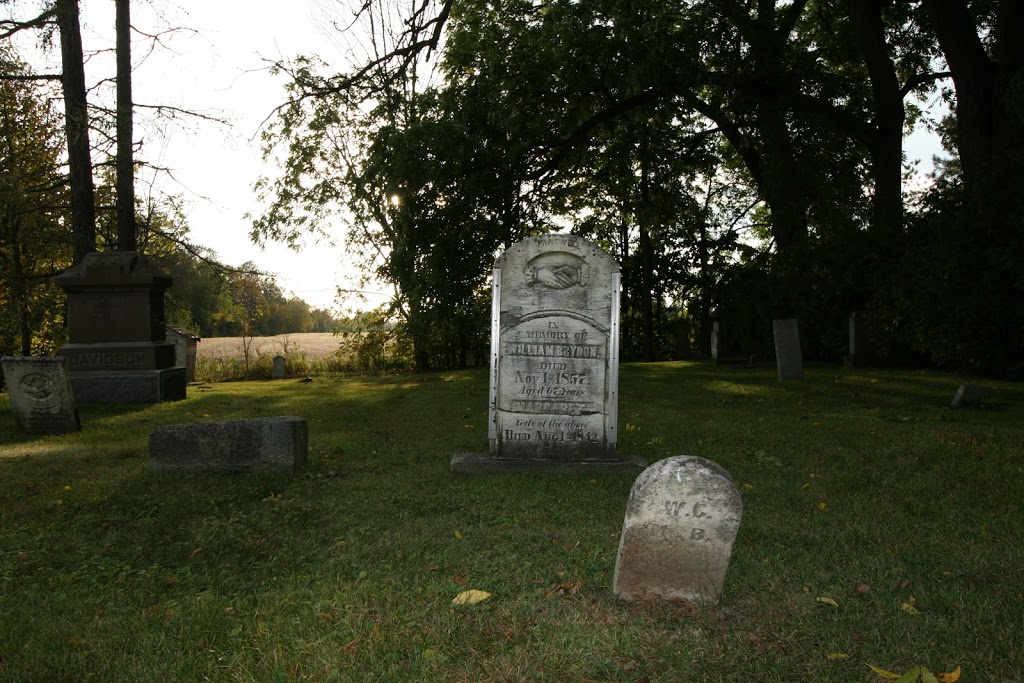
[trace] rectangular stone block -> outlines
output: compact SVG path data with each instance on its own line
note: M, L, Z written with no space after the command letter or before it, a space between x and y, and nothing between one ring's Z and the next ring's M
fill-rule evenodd
M59 357L33 357L5 356L0 359L0 364L16 421L20 429L29 434L50 434L76 431L81 428L68 371L66 359Z
M170 425L153 430L149 438L150 468L153 472L241 472L271 470L294 471L306 465L308 450L308 426L305 419L291 416L243 419L217 422Z

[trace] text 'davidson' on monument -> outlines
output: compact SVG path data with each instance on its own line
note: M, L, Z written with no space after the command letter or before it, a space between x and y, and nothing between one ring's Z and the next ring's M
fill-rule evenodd
M565 234L553 234L524 239L498 257L493 272L492 307L489 448L488 456L462 454L453 459L453 470L471 472L516 469L515 462L529 469L569 470L580 464L613 469L620 464L616 451L616 432L618 389L618 354L619 268L615 260L595 244L583 238Z

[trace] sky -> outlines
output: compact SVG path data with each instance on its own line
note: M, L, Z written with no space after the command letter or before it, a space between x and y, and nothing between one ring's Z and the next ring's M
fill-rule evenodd
M251 222L245 215L260 211L252 186L262 175L275 176L276 170L262 161L259 140L260 128L285 97L284 78L270 75L267 62L312 53L340 67L345 55L316 0L300 0L285 4L268 0L133 0L132 23L138 32L153 34L176 27L186 29L163 35L159 46L150 51L153 42L137 33L133 40L133 101L138 105L167 105L229 120L229 127L184 116L176 125L156 125L144 106L136 106L134 137L143 144L135 159L170 169L170 173L141 176L135 192L140 198L152 191L183 196L191 241L214 251L221 262L235 267L251 260L263 271L275 274L280 287L315 306L351 310L353 302L335 307L335 288L358 289L357 268L341 246L345 225L332 226L335 245L309 240L299 253L274 242L259 248L249 237ZM114 3L109 0L82 0L82 33L86 51L109 48L113 45ZM87 59L86 76L89 83L115 75L112 58L102 55ZM56 63L60 55L55 51L48 56L36 54L31 60L39 66ZM369 306L382 303L387 297L370 286Z
M336 288L359 289L356 265L342 247L345 225L331 226L335 244L308 242L299 253L272 242L261 249L248 238L252 221L245 216L260 210L252 185L262 176L274 177L278 171L262 161L258 142L261 126L285 98L284 78L270 75L267 61L293 58L296 54L316 54L338 70L346 63L347 50L327 19L324 8L346 4L330 0L294 0L288 4L269 0L134 0L132 24L140 32L155 33L175 26L186 30L162 37L160 46L149 52L152 42L137 34L133 42L133 100L140 105L168 105L230 120L230 127L187 118L178 126L153 127L144 107L137 110L135 136L143 143L137 158L172 170L155 178L152 189L183 197L192 241L215 251L219 260L234 267L251 260L264 272L275 273L279 286L315 306L344 311L375 306L387 300L380 288L371 287L365 303L335 300ZM107 0L82 0L83 39L87 50L107 48L113 45L114 3ZM930 157L939 150L934 137L920 130L906 141L907 157L923 159L921 170L930 170ZM101 56L90 59L86 67L88 81L114 77L113 60ZM135 190L140 197L151 191L148 177Z
M179 129L168 129L146 146L143 155L158 154L159 164L173 169L173 178L160 179L164 192L185 194L192 240L215 251L223 262L236 266L250 260L264 271L276 273L278 285L317 307L333 307L337 286L357 289L357 270L340 245L344 225L333 226L335 245L310 241L298 252L273 242L261 249L248 238L252 220L245 218L247 212L258 214L259 207L252 188L261 175L275 176L276 170L262 162L259 141L260 128L285 97L283 78L270 75L267 60L289 59L300 53L316 53L330 63L344 58L314 3L302 2L180 0L180 10L167 9L165 23L185 27L197 33L177 35L170 43L171 50L157 49L140 64L132 79L136 103L166 104L228 118L230 127L194 121ZM139 9L132 22L145 32L144 3L134 2ZM85 5L105 9L114 3L86 0ZM383 303L384 295L367 297L370 304ZM136 39L136 52L146 42Z

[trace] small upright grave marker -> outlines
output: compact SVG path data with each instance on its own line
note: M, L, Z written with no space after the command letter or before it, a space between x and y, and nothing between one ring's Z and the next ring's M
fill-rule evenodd
M773 330L779 381L802 380L804 376L798 321L796 318L773 320Z
M524 469L531 470L622 469L638 472L643 466L636 461L620 461L616 453L618 386L619 266L608 254L587 239L567 234L550 234L524 239L506 250L496 261L493 273L489 454L457 454L452 461L452 471L470 473Z
M281 355L274 355L272 363L272 379L284 379L286 376L286 358Z
M631 489L615 567L613 589L615 596L624 601L659 600L684 600L715 604L720 598L742 514L742 502L737 488L728 472L712 461L692 456L675 456L655 463L642 472Z
M983 398L983 389L977 384L968 383L960 385L951 403L951 407L957 408L962 407L977 406L981 405Z
M712 363L716 366L718 365L719 357L720 331L720 322L716 320L712 322L711 343L711 357Z
M4 356L0 362L17 424L25 432L31 434L50 434L76 431L80 429L80 423L73 396L66 359L59 357L28 357Z

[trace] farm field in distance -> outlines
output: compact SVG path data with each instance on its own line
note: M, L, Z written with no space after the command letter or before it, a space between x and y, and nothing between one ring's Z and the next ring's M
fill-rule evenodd
M263 337L253 337L250 352L254 355L301 354L310 360L320 359L331 355L338 350L341 338L329 332L323 333L294 333ZM237 358L243 356L243 337L212 337L202 339L197 346L198 359L214 359Z

